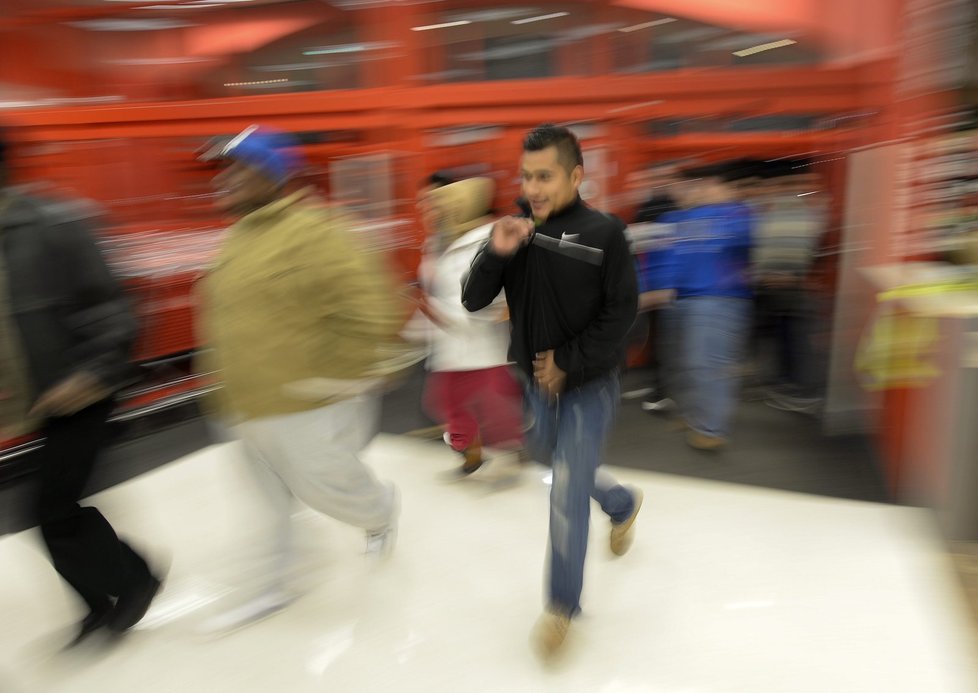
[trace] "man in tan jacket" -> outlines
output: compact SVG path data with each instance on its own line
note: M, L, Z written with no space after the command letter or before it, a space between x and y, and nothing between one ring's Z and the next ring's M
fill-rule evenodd
M290 601L284 582L290 563L291 514L294 497L324 514L366 530L368 552L383 555L393 548L398 497L394 485L379 481L361 459L361 453L378 430L381 385L403 359L396 339L407 313L400 304L391 275L377 254L364 252L358 245L350 218L326 207L309 188L289 192L291 178L303 165L289 137L254 125L208 155L227 164L215 180L222 209L240 218L231 228L214 268L200 284L199 332L207 351L205 368L219 373L224 387L216 401L218 416L242 442L276 517L273 578L269 587L255 600L217 618L209 630L234 628L284 607Z

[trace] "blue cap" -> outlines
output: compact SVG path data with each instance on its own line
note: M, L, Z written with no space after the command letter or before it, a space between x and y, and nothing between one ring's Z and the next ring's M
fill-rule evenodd
M228 141L222 142L213 147L203 155L204 160L217 159L229 159L243 162L259 170L268 177L279 184L283 184L305 167L304 158L298 150L299 143L296 139L286 133L262 126L252 125Z

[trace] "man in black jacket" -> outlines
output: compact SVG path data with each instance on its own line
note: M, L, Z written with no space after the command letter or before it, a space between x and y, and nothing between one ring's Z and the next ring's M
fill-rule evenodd
M463 284L463 305L472 312L485 307L505 288L512 326L510 353L524 379L528 422L527 445L535 460L553 465L550 523L550 577L547 609L533 634L534 645L544 658L557 653L573 618L579 611L592 496L612 520L610 546L617 556L626 553L632 541L632 527L643 497L638 489L626 489L598 469L619 400L620 386L617 370L625 339L637 312L637 281L622 222L586 206L577 192L583 178L583 159L577 138L567 129L546 124L530 132L524 142L521 166L526 217L505 217L494 225L489 241L477 255Z
M134 319L117 283L112 279L82 216L68 207L34 199L7 185L6 149L0 132L0 390L0 429L3 439L40 430L46 440L39 454L39 486L32 509L55 568L86 604L89 612L80 625L74 644L103 627L120 634L142 619L161 584L142 558L119 538L96 508L78 505L105 437L114 394L129 378L129 357L136 331Z

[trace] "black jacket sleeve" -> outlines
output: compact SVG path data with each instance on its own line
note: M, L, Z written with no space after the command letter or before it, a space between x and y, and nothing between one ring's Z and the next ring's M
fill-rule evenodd
M119 284L113 276L95 242L86 219L59 220L49 231L54 237L59 256L66 306L65 323L73 338L73 346L68 356L74 371L89 371L107 385L116 389L127 383L133 373L130 361L137 332L137 325L128 301Z
M475 312L484 308L491 304L503 288L504 284L504 272L509 260L493 253L489 248L488 240L477 253L467 273L462 277L462 304L469 312Z
M616 225L606 250L604 263L602 267L602 305L596 318L576 337L557 348L554 356L557 366L566 373L580 372L590 365L607 362L609 354L617 353L636 318L638 303L637 279L634 264L624 232L624 227L619 220L615 220Z

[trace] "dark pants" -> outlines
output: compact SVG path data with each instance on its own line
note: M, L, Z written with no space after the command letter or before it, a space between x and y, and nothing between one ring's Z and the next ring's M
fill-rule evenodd
M107 440L109 415L113 404L107 401L92 406L74 415L49 420L44 431L46 442L40 453L39 485L34 512L54 567L66 582L73 588L92 610L103 610L111 604L110 598L128 592L146 582L150 573L146 562L116 535L112 527L96 508L78 505L93 470L98 454Z
M758 292L755 301L758 314L758 332L774 344L776 355L776 372L774 380L777 384L789 386L798 394L812 395L816 389L811 339L814 317L813 302L806 291L796 286L782 289L769 289Z

